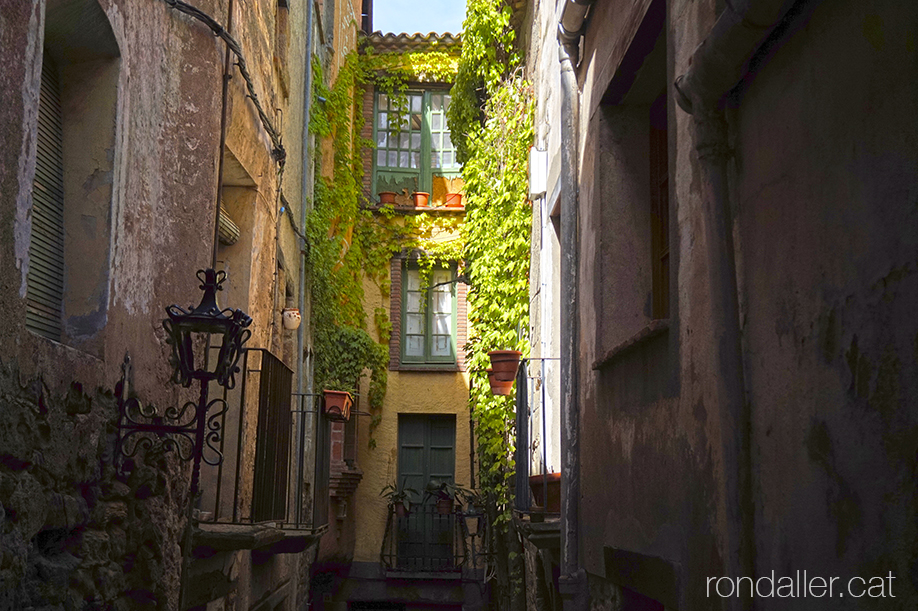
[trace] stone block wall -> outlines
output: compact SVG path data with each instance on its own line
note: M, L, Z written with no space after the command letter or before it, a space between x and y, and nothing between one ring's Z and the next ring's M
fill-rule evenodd
M131 474L118 474L114 465L116 400L111 390L88 391L75 381L64 395L53 394L40 378L22 381L15 363L4 363L0 369L0 609L169 609L177 602L170 599L170 587L178 580L179 553L174 544L182 526L176 505L186 500L181 480L168 481L165 473L177 471L169 456L148 457L148 462L135 461Z

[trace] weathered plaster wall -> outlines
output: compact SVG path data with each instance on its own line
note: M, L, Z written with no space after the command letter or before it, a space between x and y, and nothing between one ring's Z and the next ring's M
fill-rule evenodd
M35 132L45 2L8 2L0 26L3 87L16 94L0 111L0 132L5 145L0 161L0 282L2 374L0 378L0 494L3 548L0 570L2 608L54 605L80 609L86 600L106 608L177 608L181 553L179 547L187 498L187 467L169 458L140 461L129 479L117 478L112 468L116 409L112 393L126 352L134 363L134 387L141 399L162 406L178 404L195 396L169 384L168 352L161 324L166 304L188 305L200 298L194 271L210 265L220 129L220 99L224 46L204 25L157 2L99 1L120 48L115 72L107 67L104 77L117 79L113 148L80 131L94 121L77 124L74 139L86 139L85 160L99 165L93 182L74 184L90 193L94 208L77 223L89 237L107 232L88 249L75 251L104 265L84 270L90 289L69 307L75 316L91 315L92 341L87 344L79 327L61 345L25 331L25 287L35 149ZM229 147L258 183L245 212L251 220L249 273L231 306L245 308L255 317L253 345L268 346L272 319L277 183L269 143L235 72L231 84ZM276 122L285 116L292 143L302 131L302 111L287 110L274 60L275 1L237 2L233 33L241 42L261 101ZM237 601L247 608L303 571L299 556L285 556L254 566L245 551ZM302 147L289 146L288 180L298 188ZM226 24L227 1L203 0L194 5ZM291 53L288 76L302 89L303 56ZM304 6L294 2L291 32L301 36L304 30ZM298 252L288 227L283 240L295 279Z
M364 417L359 420L358 463L365 475L351 502L351 509L359 532L353 552L353 560L359 562L378 562L388 512L386 499L378 495L385 485L396 481L398 470L398 413L456 414L455 482L468 487L470 481L468 387L467 374L456 372L412 372L390 371L386 397L381 411L382 419L371 436L376 439L376 448L368 448L370 418ZM365 310L371 315L375 307L389 308L389 297L382 295L375 283L367 281L364 285L365 295Z
M640 6L599 3L585 40L581 126L581 431L580 549L583 566L590 574L627 586L615 568L615 550L637 553L636 566L664 565L654 583L637 583L648 595L686 609L729 608L735 601L710 600L705 594L706 577L738 574L737 548L752 557L754 576L803 570L847 577L894 574L897 599L873 600L870 608L899 608L915 599L913 542L916 516L915 463L916 324L909 312L916 299L915 176L915 45L918 17L914 8L890 1L867 5L816 2L774 40L728 113L733 151L731 186L747 399L751 429L732 428L719 389L717 358L725 322L712 316L700 171L694 147L693 118L669 103L672 294L668 330L615 355L595 371L590 369L603 345L637 336L609 307L643 304L633 282L613 282L610 268L600 265L607 242L621 240L637 222L620 208L632 199L626 187L604 179L602 174L629 161L615 154L615 134L604 133L602 94L630 40L626 24L637 28ZM668 2L667 84L687 69L689 56L713 24L717 2ZM741 525L729 481L751 476L751 529L730 541ZM756 608L839 608L841 602L759 599ZM633 272L635 248L615 248L614 254ZM731 447L751 447L750 463L727 458ZM633 11L614 19L598 17L615 10Z
M895 574L895 601L872 601L876 608L904 608L918 602L918 558L909 542L917 539L918 489L915 484L918 380L918 327L913 312L918 299L918 175L918 125L913 119L918 109L918 10L895 2L844 2L819 5L806 20L794 25L746 91L733 118L736 151L735 230L740 257L749 400L753 408L752 437L756 478L756 570L786 572L796 566L842 576Z

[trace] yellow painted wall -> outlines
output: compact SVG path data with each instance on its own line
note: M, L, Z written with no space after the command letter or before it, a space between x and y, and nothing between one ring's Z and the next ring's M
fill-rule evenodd
M398 414L456 414L456 431L455 482L466 488L470 482L468 385L468 375L462 372L409 372L389 371L388 389L382 410L382 420L373 433L376 443L375 449L368 448L370 417L359 416L358 464L365 474L353 497L350 510L354 516L357 534L353 560L357 562L378 562L387 518L387 500L379 495L381 490L387 483L395 483L398 472L397 458ZM389 309L390 301L373 282L365 280L364 287L366 297L364 305L372 325L374 307ZM366 382L360 393L366 397Z

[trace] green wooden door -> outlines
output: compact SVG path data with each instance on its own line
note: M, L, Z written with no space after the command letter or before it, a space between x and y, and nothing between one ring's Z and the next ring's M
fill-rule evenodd
M429 482L454 482L456 424L454 415L429 415L399 414L399 439L398 482L419 492L413 502L420 503ZM418 571L443 570L451 567L453 555L452 544L453 515L441 515L437 513L434 499L428 498L424 504L414 507L408 517L399 519L398 566L404 569Z

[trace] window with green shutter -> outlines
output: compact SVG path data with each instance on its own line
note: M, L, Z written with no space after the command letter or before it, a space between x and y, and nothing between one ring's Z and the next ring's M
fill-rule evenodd
M403 189L410 193L416 191L433 192L433 182L439 178L451 179L459 176L460 168L446 121L446 112L450 102L450 95L444 90L410 91L404 96L393 97L377 92L374 119L374 140L376 145L373 180L375 193L386 191L401 193Z
M401 362L423 364L456 364L456 346L457 310L455 268L433 269L429 285L426 289L422 287L421 272L417 263L408 261L404 265L402 284L402 339Z

